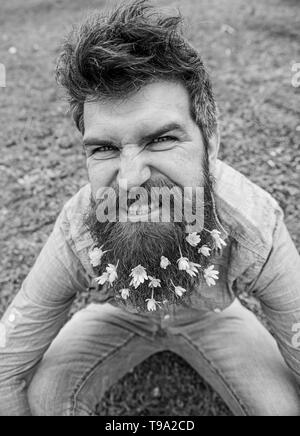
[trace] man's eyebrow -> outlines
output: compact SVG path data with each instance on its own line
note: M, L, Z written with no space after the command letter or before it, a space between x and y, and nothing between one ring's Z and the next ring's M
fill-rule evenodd
M100 139L95 137L88 137L83 140L83 144L84 146L99 145L104 145L102 146L109 145L114 145L113 141L109 140Z
M142 140L145 141L149 141L158 137L171 131L176 130L180 131L182 133L186 133L186 131L182 125L180 123L176 122L172 122L165 125L158 128L158 129L151 133L144 136L142 136ZM111 140L100 139L96 137L87 137L83 140L83 144L84 146L95 145L115 145L113 141Z
M178 130L182 132L180 133L186 133L186 131L182 125L180 123L176 122L171 122L159 128L155 131L152 133L148 134L142 138L145 141L149 140L154 139L169 132L174 130Z

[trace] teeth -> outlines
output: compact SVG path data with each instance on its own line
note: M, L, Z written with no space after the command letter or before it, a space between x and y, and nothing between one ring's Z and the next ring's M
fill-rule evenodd
M129 215L144 215L148 213L148 206L146 205L137 205L133 204L128 210Z
M143 215L148 213L148 205L143 205L139 208L138 213L139 215Z

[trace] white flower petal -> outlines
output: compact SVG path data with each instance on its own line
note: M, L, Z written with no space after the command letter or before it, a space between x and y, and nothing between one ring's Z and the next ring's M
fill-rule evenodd
M181 258L177 260L178 265L178 269L181 270L185 270L189 269L189 259L185 257L181 257Z
M147 305L147 310L150 311L156 311L156 307L157 303L154 298L149 298L151 299L146 299Z
M121 296L122 298L126 300L128 297L129 299L130 294L130 290L128 288L124 288L120 290Z
M177 297L182 297L183 295L186 291L186 289L180 286L174 286L174 290Z
M217 250L218 249L222 249L222 246L226 246L227 245L223 239L221 237L221 232L215 229L211 231L211 235L213 238L215 242Z
M101 264L101 260L103 256L107 251L102 251L102 247L98 248L99 247L96 247L91 250L90 249L89 255L90 261L93 267L96 267L100 265Z
M198 250L198 253L200 253L206 257L209 257L210 255L211 250L208 246L204 245Z
M192 232L194 233L190 233L186 238L186 240L191 246L195 247L200 243L201 239L197 232Z
M163 256L161 256L160 265L160 266L162 269L166 269L171 263L167 257Z

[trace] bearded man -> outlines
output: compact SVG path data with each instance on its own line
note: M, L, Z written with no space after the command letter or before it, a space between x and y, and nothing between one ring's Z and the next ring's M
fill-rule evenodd
M90 183L79 191L64 207L47 242L20 291L4 315L0 327L0 414L5 415L94 415L98 404L105 391L135 366L154 353L168 349L186 359L222 397L235 415L300 415L300 257L284 225L282 210L271 196L217 158L219 145L217 111L210 80L199 54L182 35L179 16L166 16L143 0L124 4L105 15L96 12L68 36L58 61L57 70L58 82L67 90L74 119L82 135ZM238 294L246 292L258 298L273 331L273 337L253 314L240 304ZM67 321L68 312L76 294L96 286L97 290L94 301Z

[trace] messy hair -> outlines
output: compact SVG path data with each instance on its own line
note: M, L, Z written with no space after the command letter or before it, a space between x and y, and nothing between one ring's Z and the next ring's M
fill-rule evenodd
M215 133L217 126L216 106L213 94L211 82L200 55L184 37L182 27L182 17L180 13L170 16L157 9L146 0L135 0L121 4L109 12L105 13L96 10L82 23L74 28L63 44L62 50L57 63L56 75L58 82L66 89L72 114L77 127L83 135L84 131L83 114L84 102L105 98L114 98L123 97L142 88L146 84L159 80L173 80L181 82L186 88L190 96L192 117L200 128L206 141Z

